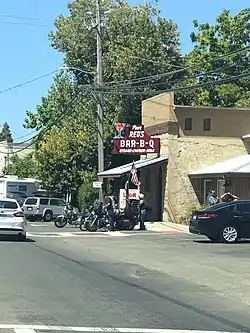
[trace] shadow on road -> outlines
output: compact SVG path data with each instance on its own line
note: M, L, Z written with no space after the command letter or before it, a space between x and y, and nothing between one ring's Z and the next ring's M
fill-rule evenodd
M202 244L216 244L229 245L244 244L250 244L250 239L245 240L241 239L243 240L240 240L235 243L224 243L219 241L215 242L217 241L203 240L196 240L192 241L195 243Z
M26 239L25 241L19 239L15 237L5 236L6 237L2 236L0 238L0 242L13 242L28 243L34 243L37 242L33 239L27 238Z

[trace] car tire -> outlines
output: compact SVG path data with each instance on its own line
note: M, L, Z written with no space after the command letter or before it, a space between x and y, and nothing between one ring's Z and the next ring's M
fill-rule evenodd
M238 241L239 237L238 229L233 225L227 225L222 228L220 234L220 238L223 243L227 243L229 244L236 243Z
M45 222L51 222L53 219L53 212L49 210L48 210L44 213L43 220Z

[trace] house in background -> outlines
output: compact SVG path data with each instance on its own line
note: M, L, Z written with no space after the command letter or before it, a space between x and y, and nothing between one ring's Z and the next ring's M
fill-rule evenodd
M248 153L250 149L250 109L221 108L174 105L174 93L165 93L146 100L142 102L142 123L147 133L154 137L159 137L161 142L161 156L141 156L141 160L135 163L142 183L141 189L147 199L149 210L147 220L158 221L163 220L167 221L178 222L194 208L207 202L207 197L211 189L215 190L220 197L228 189L243 198L250 198L250 157ZM131 163L117 168L105 171L99 175L105 178L127 178L131 168ZM122 182L120 186L125 186Z
M0 173L1 175L4 169L8 164L12 156L15 155L22 157L27 155L33 151L33 145L32 145L28 143L15 143L13 142L9 143L5 141L1 142L0 143Z
M189 212L197 205L206 203L210 189L215 189L220 197L227 189L243 198L250 198L250 158L248 154L250 146L250 109L221 108L205 107L183 106L174 105L174 94L162 94L144 101L142 107L142 118L146 131L152 136L161 137L161 153L168 157L165 184L164 202L159 204L163 206L162 216L164 220L179 222L180 218ZM145 191L147 187L148 175L145 179Z

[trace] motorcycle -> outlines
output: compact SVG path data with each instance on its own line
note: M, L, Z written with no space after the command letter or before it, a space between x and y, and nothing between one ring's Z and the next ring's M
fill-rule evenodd
M109 224L108 217L107 213L102 210L104 209L98 210L93 209L91 213L85 220L85 221L80 224L80 228L82 231L87 229L90 232L95 232L98 230L103 229L107 229ZM133 230L135 226L139 223L138 214L138 212L133 212L131 208L128 214L128 210L127 210L123 212L118 211L116 215L115 216L115 230Z
M84 213L80 214L75 210L73 208L70 204L67 204L64 209L64 213L56 218L54 224L57 228L62 228L66 226L67 224L72 225L73 225L76 227L82 223L87 215L89 214L86 212L82 212Z

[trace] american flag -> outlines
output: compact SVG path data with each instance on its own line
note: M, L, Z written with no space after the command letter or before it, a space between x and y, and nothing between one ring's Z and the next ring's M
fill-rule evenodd
M131 168L131 181L134 185L139 186L141 183L138 178L137 174L137 170L135 166L134 161Z

